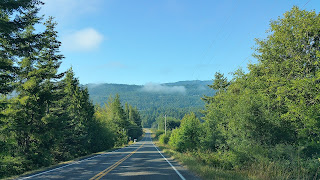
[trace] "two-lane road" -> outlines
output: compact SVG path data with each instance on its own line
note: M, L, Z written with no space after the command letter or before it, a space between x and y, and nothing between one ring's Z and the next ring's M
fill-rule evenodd
M152 142L150 132L147 132L142 140L136 143L121 149L112 152L108 152L85 159L61 166L57 168L20 178L21 179L72 179L76 180L89 179L95 180L102 179L150 179L154 180L175 179L199 179L194 176L176 162L165 157Z

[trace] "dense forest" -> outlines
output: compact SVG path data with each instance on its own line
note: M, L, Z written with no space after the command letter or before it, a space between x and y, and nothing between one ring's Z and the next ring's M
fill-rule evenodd
M180 152L192 154L200 163L223 169L239 171L249 173L251 177L260 179L319 179L320 133L320 63L320 15L313 11L301 10L296 6L282 16L271 22L269 31L266 39L257 39L254 56L259 62L255 64L250 64L248 73L238 69L230 81L220 73L216 73L213 83L210 87L218 92L213 96L207 96L202 99L206 102L204 113L204 124L192 113L182 118L180 127L165 135L160 135L160 142L167 144L173 149Z
M102 105L110 95L115 96L113 95L118 94L122 97L122 101L127 102L137 107L141 110L146 110L150 108L158 107L179 108L202 107L204 106L204 102L200 98L205 95L212 96L214 93L207 85L211 84L211 81L202 81L196 80L194 81L183 81L172 83L156 84L150 86L155 89L150 90L145 88L149 86L148 84L144 86L140 85L114 84L109 84L105 83L99 84L88 84L83 86L88 88L90 96L93 102L93 103ZM186 91L171 91L170 92L171 88L182 88Z
M152 86L152 91L146 91L143 89L147 86L136 85L116 84L88 84L84 86L88 88L90 99L96 104L103 105L106 100L111 96L118 94L120 95L123 103L127 102L132 105L137 107L141 114L143 127L148 127L157 126L158 123L156 122L159 117L164 117L165 114L173 118L181 119L186 113L193 112L199 112L204 107L205 103L200 98L204 96L213 96L215 92L207 86L213 82L211 81L202 81L197 80L193 81L183 81L172 83L161 84ZM184 92L178 91L169 91L175 88L183 88ZM201 117L200 113L197 114Z
M124 108L120 102L120 96L110 97L103 106L94 106L89 98L88 89L80 85L71 68L67 72L58 73L58 69L64 57L60 54L59 49L61 44L57 39L56 24L51 17L44 21L42 17L38 15L39 8L43 3L37 0L25 0L21 1L9 0L0 1L0 110L0 178L18 174L31 170L36 169L79 157L128 143L129 139L137 138L142 135L141 118L137 109L127 103ZM44 31L40 32L35 29L43 25Z

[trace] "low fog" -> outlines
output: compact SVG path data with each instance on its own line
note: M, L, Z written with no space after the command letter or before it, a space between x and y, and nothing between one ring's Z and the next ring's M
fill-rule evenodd
M168 86L160 84L152 83L148 83L144 85L141 90L145 92L158 93L164 93L168 94L177 93L185 94L186 92L186 88L183 86Z

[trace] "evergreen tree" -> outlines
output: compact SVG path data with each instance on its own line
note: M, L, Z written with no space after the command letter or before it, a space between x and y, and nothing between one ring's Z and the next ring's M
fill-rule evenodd
M22 57L32 49L37 48L33 42L34 37L21 36L22 33L26 31L27 27L32 26L37 23L39 23L40 18L37 16L38 10L37 5L42 4L42 2L37 0L26 0L22 1L8 0L4 0L0 2L0 94L5 94L10 93L14 89L15 79L20 68L14 64L22 58Z
M222 91L226 91L227 88L230 83L228 81L226 77L224 77L224 75L218 72L215 73L215 78L212 85L207 85L211 88L215 90L219 95ZM214 100L213 98L208 96L205 96L201 99L203 100L207 103L212 103L213 99Z
M128 136L132 138L136 139L141 136L143 132L142 133L141 119L140 115L137 109L138 108L133 108L130 104L129 107L129 113L128 120L130 124L128 128Z
M22 154L26 154L27 160L39 166L52 164L53 158L51 154L51 145L54 138L51 133L52 129L48 126L52 123L56 121L56 117L51 114L50 107L54 98L53 88L56 84L52 81L62 76L57 75L57 70L60 66L60 62L63 56L59 55L59 51L60 43L57 39L57 33L54 29L56 24L52 22L52 18L48 18L50 19L45 23L46 29L44 33L35 35L33 26L30 26L20 35L27 39L33 38L33 41L37 47L37 49L31 49L27 48L28 52L28 56L25 56L22 60L18 62L20 66L20 70L18 77L19 86L17 86L18 97L14 98L15 102L14 108L15 112L11 114L11 119L14 131L15 131L19 148L19 152Z
M64 122L62 133L63 138L60 146L64 148L61 149L61 155L63 159L68 159L79 156L84 155L88 153L90 148L90 138L92 138L89 134L89 129L95 121L93 117L94 111L94 107L90 101L87 89L84 89L80 87L79 79L75 78L72 69L69 69L66 73L66 77L62 81L63 92L63 96L58 103L61 108L65 110L64 114L60 117L60 121Z

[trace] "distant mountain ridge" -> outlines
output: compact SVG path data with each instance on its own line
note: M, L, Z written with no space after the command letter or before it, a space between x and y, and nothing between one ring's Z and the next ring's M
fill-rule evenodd
M151 83L144 85L111 84L107 83L95 84L89 84L85 85L89 91L90 97L94 104L99 104L101 105L106 102L110 96L114 96L115 94L119 94L122 102L127 102L141 110L145 110L156 107L181 108L186 108L203 107L204 103L201 99L204 95L209 96L214 95L214 91L207 86L208 85L212 84L212 81L205 81L196 80L192 81L182 81L171 83L155 84Z

